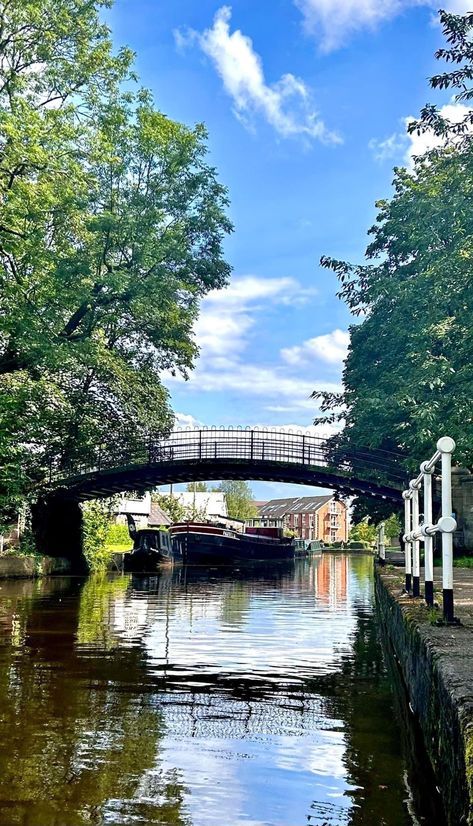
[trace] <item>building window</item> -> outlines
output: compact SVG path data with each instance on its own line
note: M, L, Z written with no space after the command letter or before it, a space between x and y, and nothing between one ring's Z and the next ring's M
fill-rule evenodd
M294 527L298 527L299 525L299 516L300 515L296 514L294 516Z

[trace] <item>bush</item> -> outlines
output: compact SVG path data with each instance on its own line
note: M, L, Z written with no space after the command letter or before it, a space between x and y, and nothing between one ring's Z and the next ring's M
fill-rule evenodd
M107 546L120 545L125 545L123 544L132 545L127 525L111 523L113 524L109 524L106 542Z
M104 571L107 566L110 557L110 553L107 549L107 538L110 525L109 516L109 509L106 503L99 501L91 501L83 505L83 552L90 570L94 572Z

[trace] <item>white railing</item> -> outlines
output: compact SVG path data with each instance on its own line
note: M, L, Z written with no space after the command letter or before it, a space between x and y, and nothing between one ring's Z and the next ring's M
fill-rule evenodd
M409 488L403 492L405 507L405 585L406 591L416 597L420 596L420 542L424 542L424 592L425 600L428 605L433 605L434 596L433 575L433 538L435 533L442 533L442 567L443 613L445 622L454 622L453 577L453 534L457 526L456 521L452 514L452 493L451 464L452 454L455 448L455 441L446 435L437 441L437 450L431 458L420 465L420 474L409 483ZM437 522L433 523L432 477L439 460L441 464L441 514ZM423 488L423 520L420 522L419 505L419 495Z
M378 558L381 564L384 565L386 561L386 556L385 533L385 523L381 522L378 527L377 550L378 554Z

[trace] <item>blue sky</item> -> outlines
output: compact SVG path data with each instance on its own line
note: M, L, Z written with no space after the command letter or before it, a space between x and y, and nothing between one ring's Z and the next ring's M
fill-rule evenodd
M210 160L229 189L235 233L226 241L226 256L234 268L230 287L205 299L195 333L202 353L190 381L168 380L173 406L181 423L309 427L318 411L308 395L315 388L338 388L351 319L346 308L336 297L337 279L317 263L323 254L354 261L361 260L376 212L374 200L389 196L393 165L410 163L410 156L422 152L430 139L405 136L405 119L416 115L427 100L447 105L448 98L429 90L427 78L440 69L433 52L444 42L435 14L437 3L420 0L236 0L230 5L210 0L118 0L108 16L116 44L129 44L137 53L137 67L143 84L153 90L157 106L170 117L188 124L204 122L208 128ZM291 493L287 486L257 484L254 491L260 498ZM468 10L468 0L449 0L445 7L461 13Z

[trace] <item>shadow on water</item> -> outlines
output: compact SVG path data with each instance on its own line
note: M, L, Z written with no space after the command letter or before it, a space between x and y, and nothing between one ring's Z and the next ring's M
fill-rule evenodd
M445 826L446 818L442 800L431 763L427 753L421 728L419 723L410 709L407 688L397 659L379 613L376 610L377 627L381 642L389 680L392 687L396 717L399 723L401 740L406 762L406 776L411 797L410 803L413 811L418 813L418 821L429 826Z
M250 571L180 569L150 577L133 576L3 583L0 589L0 823L33 826L79 826L83 824L181 824L185 826L303 826L366 826L441 825L424 806L432 787L420 784L410 753L420 754L417 741L408 739L411 729L396 719L391 673L384 664L373 609L372 559L333 557Z
M102 658L82 657L77 645L81 627L81 612L91 610L86 627L95 639L104 632L107 611L128 584L122 580L84 582L60 578L29 583L9 583L2 586L0 616L1 639L0 652L1 739L0 760L0 823L30 826L77 826L81 824L128 823L134 818L143 823L191 824L181 811L184 789L175 772L162 773L151 800L133 800L145 772L156 765L156 757L162 730L162 716L146 695L141 695L139 689L141 670L139 651L104 648ZM129 682L126 690L115 690L125 673Z

